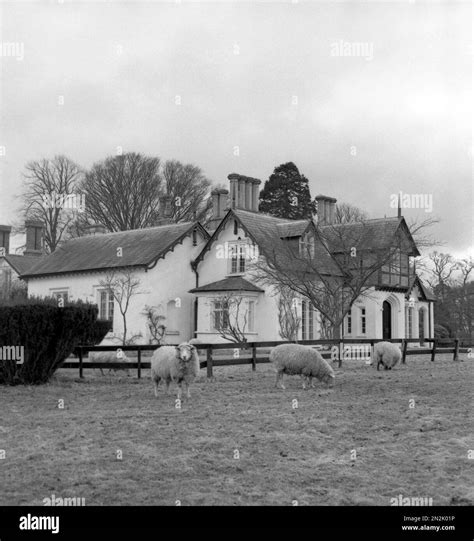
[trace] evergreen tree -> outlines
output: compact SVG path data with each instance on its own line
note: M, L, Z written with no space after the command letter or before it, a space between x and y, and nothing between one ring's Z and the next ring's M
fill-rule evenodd
M260 193L260 201L259 210L277 217L291 219L300 219L311 218L314 214L316 210L316 203L311 198L308 181L305 176L300 173L296 165L292 162L288 162L275 168L273 173L265 183L263 190Z

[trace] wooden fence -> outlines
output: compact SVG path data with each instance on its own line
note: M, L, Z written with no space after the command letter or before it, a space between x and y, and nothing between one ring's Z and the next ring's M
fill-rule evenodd
M137 369L137 377L141 378L141 369L149 369L151 362L142 360L142 352L153 351L162 346L150 345L130 345L128 346L78 346L75 351L79 361L67 361L60 367L79 369L79 375L82 379L84 368L115 369ZM213 367L251 364L255 372L257 364L269 362L269 358L265 356L258 356L258 348L268 349L283 344L292 343L285 341L271 341L267 342L233 343L203 344L194 344L200 352L200 368L206 367L208 379L213 377ZM431 356L431 361L435 360L436 353L440 354L453 353L453 361L457 361L461 352L469 352L470 348L460 346L460 341L441 342L435 339L393 339L384 341L402 344L402 363L405 364L407 356L427 354ZM335 340L329 339L325 340L308 340L297 342L302 345L317 346L337 346L337 350L321 351L323 358L333 358L336 352L338 365L342 367L344 345L357 345L370 344L370 358L372 357L374 344L385 340L367 339L347 339ZM137 362L114 362L84 361L84 356L89 352L118 351L120 348L123 352L132 351L137 351ZM221 350L232 350L232 357L223 359L215 358ZM409 343L417 343L420 347L408 349ZM244 358L240 356L241 349L247 354ZM427 343L432 345L429 347L422 346ZM203 351L205 351L205 360L203 360Z

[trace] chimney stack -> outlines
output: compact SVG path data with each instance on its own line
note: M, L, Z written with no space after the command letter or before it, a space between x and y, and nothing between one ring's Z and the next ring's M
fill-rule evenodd
M232 172L228 177L230 184L230 208L240 209L254 212L258 212L259 188L261 181L258 179L241 175Z
M217 227L228 209L229 201L229 191L226 189L222 189L216 188L211 192L212 202L212 216L206 226L210 231L214 231Z
M335 205L337 201L335 198L330 197L322 195L319 195L315 198L317 202L317 210L318 224L323 225L330 225L334 223L335 215Z
M26 248L24 252L25 256L43 256L43 223L40 221L32 220L28 220L25 222L26 234Z
M166 224L171 223L172 210L172 206L171 204L172 200L172 196L168 195L163 195L159 197L160 205L160 209L161 215L160 224Z
M0 226L0 256L9 254L10 240L11 226L1 225Z

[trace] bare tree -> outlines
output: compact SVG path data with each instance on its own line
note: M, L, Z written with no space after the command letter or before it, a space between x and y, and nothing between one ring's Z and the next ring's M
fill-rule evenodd
M278 309L279 331L280 337L284 340L297 342L298 338L298 334L301 324L301 319L298 315L297 310L297 300L294 293L290 290L286 288L282 288L279 292L278 297Z
M360 209L357 207L347 203L338 203L335 207L334 219L334 223L339 224L344 224L358 222L363 222L368 219L368 215L365 211Z
M245 335L248 330L249 318L249 310L243 307L244 296L240 294L233 295L224 295L215 300L221 303L222 314L220 323L216 326L221 337L235 343L246 343L247 339Z
M45 159L38 161L32 161L27 164L24 175L23 192L20 197L22 202L22 212L25 219L37 220L43 223L44 231L45 251L49 253L53 252L67 235L68 226L84 211L85 198L79 192L79 186L83 173L78 165L65 156L56 156L52 159ZM24 226L19 224L15 229L16 232L24 232Z
M167 195L171 196L171 209L172 213L171 218L173 222L182 222L191 221L195 219L204 222L210 209L211 204L210 191L211 183L204 175L200 168L191 164L183 164L176 160L169 160L164 164L162 172Z
M164 322L167 318L162 314L162 310L158 307L155 307L146 305L142 313L147 319L147 324L150 334L150 344L163 344L164 339L166 331L166 326Z
M122 317L123 327L123 336L122 340L124 346L134 340L137 336L132 337L128 340L127 335L128 331L127 324L127 319L126 315L129 308L132 297L140 293L138 289L140 285L140 280L136 278L132 270L128 269L125 269L119 273L114 271L107 273L105 278L99 282L101 286L105 288L113 297L117 303Z
M162 183L160 172L160 159L136 153L129 153L121 155L110 157L101 162L94 164L91 170L87 172L82 186L87 198L86 215L88 221L102 224L109 232L122 231L150 227L156 225L160 217L159 197L161 193Z
M408 251L408 240L398 231L394 238L379 241L374 243L373 230L368 222L360 222L353 226L337 224L313 228L309 234L298 242L284 240L265 252L250 268L254 278L259 283L275 287L279 290L286 289L307 300L320 314L322 325L327 327L333 338L339 338L340 328L345 316L356 299L369 295L372 287L378 283L379 275L385 268L390 267L394 273L400 273L401 255ZM404 272L408 281L408 255Z

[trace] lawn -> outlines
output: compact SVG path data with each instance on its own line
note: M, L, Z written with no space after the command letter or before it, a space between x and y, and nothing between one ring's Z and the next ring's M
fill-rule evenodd
M101 376L98 370L86 370L82 381L75 370L60 370L47 386L0 387L0 449L6 452L0 463L0 505L41 505L45 497L84 497L86 505L175 505L178 499L182 505L291 505L295 499L299 505L389 505L392 497L431 497L434 505L474 505L473 460L468 458L468 450L474 450L473 413L473 360L462 354L460 362L452 362L452 355L439 355L432 364L429 356L407 357L407 364L387 372L379 372L359 361L347 361L336 373L336 386L329 391L322 385L304 392L298 377L286 378L286 390L274 389L274 373L270 365L258 365L255 373L250 366L215 368L215 381L207 382L204 370L192 389L193 396L177 410L174 395L154 397L147 370L141 379L114 374Z

